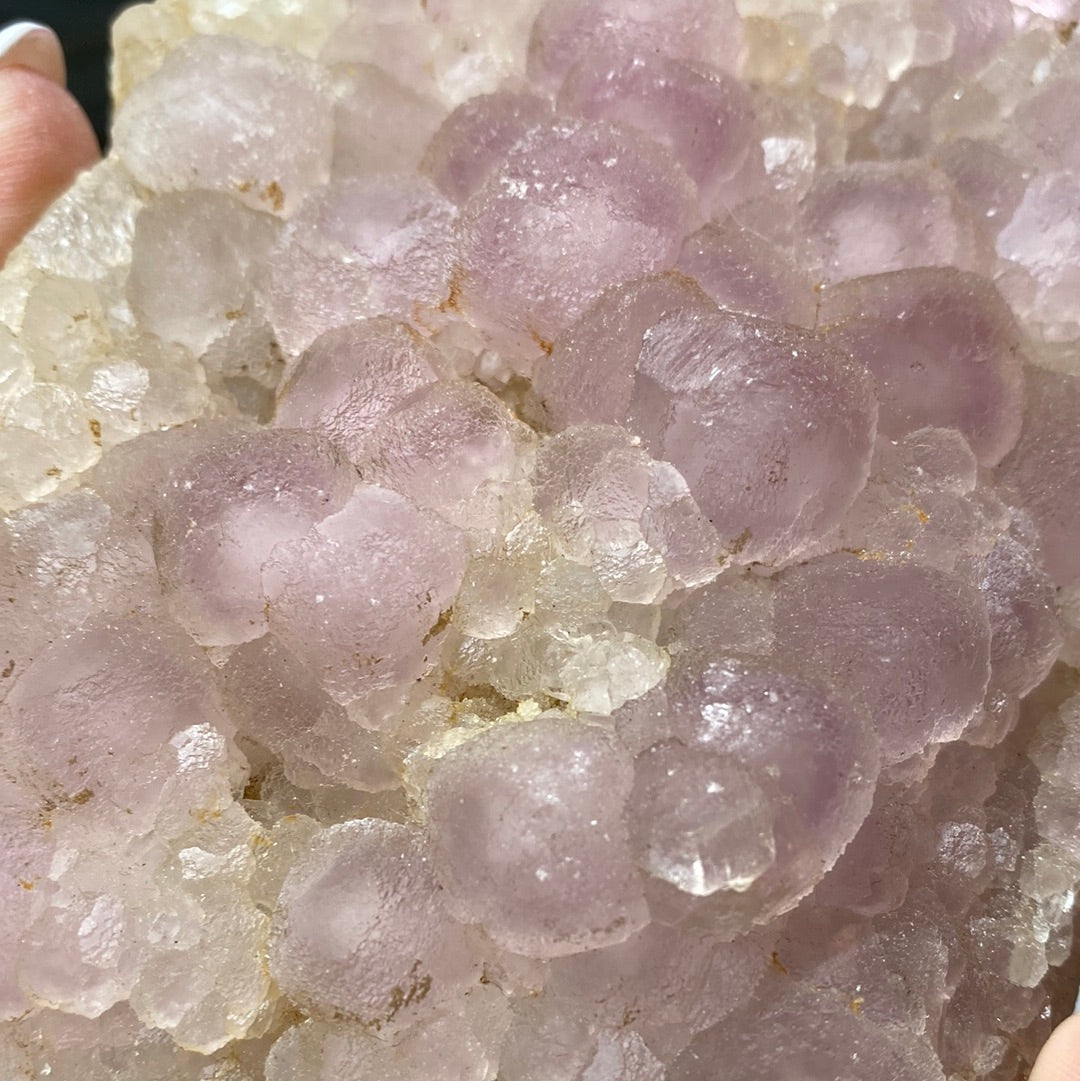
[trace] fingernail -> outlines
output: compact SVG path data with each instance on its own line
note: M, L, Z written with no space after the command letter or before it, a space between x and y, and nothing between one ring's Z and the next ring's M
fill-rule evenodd
M56 34L49 27L30 21L19 21L3 27L0 31L0 69L17 66L28 68L63 86L66 82L66 70L62 47Z

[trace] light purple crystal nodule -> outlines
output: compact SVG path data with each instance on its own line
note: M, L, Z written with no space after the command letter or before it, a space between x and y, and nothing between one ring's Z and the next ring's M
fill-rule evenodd
M162 0L125 11L116 26L114 149L49 211L0 274L0 1078L87 1081L973 1081L1018 1081L1075 995L1074 906L1080 883L1080 143L1073 114L1080 69L1074 0L305 0Z

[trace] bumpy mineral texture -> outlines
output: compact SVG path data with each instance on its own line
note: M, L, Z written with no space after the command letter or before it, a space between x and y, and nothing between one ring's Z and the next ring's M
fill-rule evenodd
M115 29L113 149L49 211L0 276L0 1078L76 1081L1018 1081L1076 991L1080 832L1080 40L1076 0L164 0L125 11Z

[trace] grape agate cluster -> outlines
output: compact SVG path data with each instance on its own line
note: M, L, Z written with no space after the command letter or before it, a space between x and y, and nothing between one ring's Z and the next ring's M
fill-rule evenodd
M1080 40L1073 0L161 0L126 10L115 27L113 146L12 253L0 286L0 1079L86 1081L1018 1081L1077 990L1074 928L1080 873Z

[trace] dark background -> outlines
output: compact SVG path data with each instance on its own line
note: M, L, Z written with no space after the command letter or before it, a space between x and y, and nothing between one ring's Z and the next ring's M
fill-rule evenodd
M55 30L63 44L67 62L69 88L86 110L103 145L107 142L109 104L108 87L109 27L114 16L133 1L108 0L0 0L0 26L13 21L26 19L47 24Z

